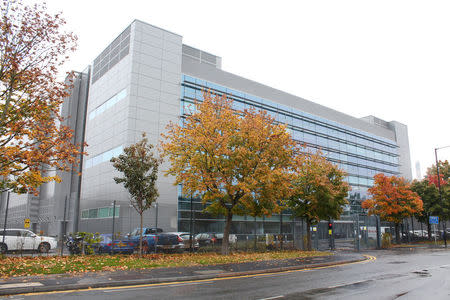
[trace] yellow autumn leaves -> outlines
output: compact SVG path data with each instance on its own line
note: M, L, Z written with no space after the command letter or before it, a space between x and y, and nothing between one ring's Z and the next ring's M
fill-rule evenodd
M186 115L181 124L169 124L167 133L163 135L164 139L162 146L163 154L171 164L166 174L175 176L175 184L182 184L184 195L200 197L207 206L206 210L214 214L220 214L226 217L222 253L228 253L228 237L232 216L237 215L268 216L281 211L286 199L293 196L293 183L301 166L306 163L305 157L317 157L305 152L305 148L295 142L287 131L286 125L278 124L265 110L248 109L241 111L233 110L233 101L226 96L205 92L203 102L196 102L192 114ZM332 169L326 159L322 159L315 165L326 164L325 168ZM320 181L324 176L314 178Z
M230 263L238 263L276 259L285 259L329 255L329 252L278 251L273 252L253 253L234 253L228 256L223 256L216 253L176 254L154 254L144 255L141 259L136 255L119 255L111 256L107 255L77 256L68 256L22 257L9 257L2 259L2 263L0 267L0 278L4 278L20 276L26 276L67 273L72 274L100 271L113 271L139 269L149 269L171 267L180 267L210 265Z

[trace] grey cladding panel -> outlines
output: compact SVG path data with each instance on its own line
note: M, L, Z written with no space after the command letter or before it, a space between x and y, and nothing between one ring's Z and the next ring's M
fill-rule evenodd
M129 53L130 41L130 25L109 45L106 48L94 61L92 83L94 83L106 73L110 69Z
M182 53L185 54L195 57L199 58L200 60L200 50L194 48L183 44L182 47Z

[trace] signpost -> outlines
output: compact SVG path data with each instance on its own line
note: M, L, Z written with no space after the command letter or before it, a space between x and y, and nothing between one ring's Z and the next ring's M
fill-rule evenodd
M438 223L439 225L439 217L437 216L430 216L429 219L429 223L433 225L435 233L435 245L437 245L437 239L436 228Z
M439 217L437 216L430 216L429 219L429 223L432 224L437 224L435 225L439 224Z
M26 229L30 228L30 220L31 219L27 218L25 219L24 220L24 228Z

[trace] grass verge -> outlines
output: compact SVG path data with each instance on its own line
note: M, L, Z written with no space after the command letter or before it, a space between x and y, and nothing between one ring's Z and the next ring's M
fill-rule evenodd
M272 251L274 252L256 253L236 253L225 256L216 253L154 254L144 255L142 259L135 255L115 255L113 256L107 255L73 256L33 257L8 257L0 260L0 277L5 278L21 276L25 276L68 273L73 274L97 271L106 271L178 267L209 265L223 264L228 263L239 263L259 261L311 257L333 255L329 252L309 251Z

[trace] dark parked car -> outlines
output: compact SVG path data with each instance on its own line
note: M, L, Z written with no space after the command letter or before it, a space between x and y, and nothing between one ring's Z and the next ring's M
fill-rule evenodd
M162 233L163 231L163 229L155 227L143 227L143 235L156 234ZM127 235L129 236L139 236L140 234L140 228L137 228L132 231L132 232Z
M183 251L184 249L184 242L182 238L178 235L176 234L166 233L163 233L156 235L157 241L157 250L159 251L166 252L170 252Z
M199 246L217 245L221 245L222 243L223 238L223 234L209 233L200 233L195 236L195 239L199 242Z
M162 229L158 228L143 228L143 236L142 234L143 242L143 252L148 253L158 251L166 252L181 251L184 247L182 239L178 235L166 233L162 233ZM128 240L132 241L136 244L136 248L139 248L140 230L141 229L137 228L128 235ZM156 250L155 247L155 240L156 242Z
M116 238L113 242L111 238L112 234L101 234L100 236L101 240L95 247L96 252L100 254L103 253L122 253L131 254L135 251L136 243L133 241L128 239L122 238Z
M171 232L171 234L175 234L176 235L182 240L180 243L181 248L185 250L187 250L191 249L190 242L191 242L190 237L190 233L186 232ZM193 238L193 249L194 251L198 250L199 246L199 242L195 239L195 233L192 238Z

